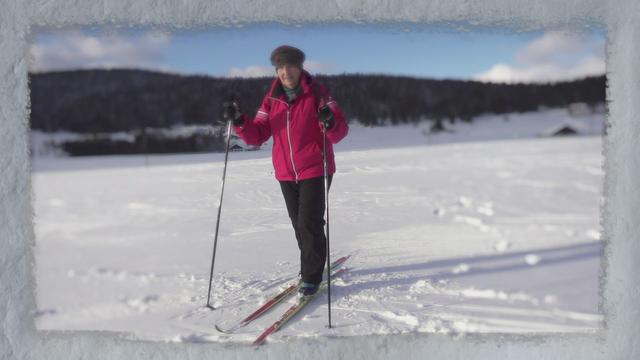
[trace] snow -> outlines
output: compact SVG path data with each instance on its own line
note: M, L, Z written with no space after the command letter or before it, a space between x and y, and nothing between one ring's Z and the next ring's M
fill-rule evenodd
M596 136L538 139L539 130L560 119L566 110L558 109L537 113L511 114L509 123L490 115L471 124L452 125L450 133L425 136L420 126L368 128L353 124L349 137L336 147L338 170L331 193L333 258L351 253L350 270L332 284L333 329L326 329L326 294L319 297L290 324L269 338L272 344L297 338L344 337L414 333L470 334L481 333L592 333L603 327L603 317L599 310L599 274L603 245L598 236L602 181L601 137ZM45 157L35 159L33 178L35 205L37 307L36 326L42 330L102 330L126 333L129 338L173 342L233 342L248 344L286 308L286 304L233 335L217 333L212 324L231 326L289 283L299 269L297 246L277 183L273 177L269 148L230 155L211 302L218 310L205 309L223 154L152 156L145 167L141 155L79 158ZM601 113L580 120L593 123L604 121Z
M637 325L640 320L637 304L639 294L637 260L640 255L640 224L637 220L640 204L637 180L640 176L638 131L640 85L638 68L639 48L631 46L640 35L637 24L639 2L633 1L606 2L581 0L570 3L545 0L531 1L435 2L411 1L390 4L370 1L309 3L299 7L288 1L267 3L241 2L236 6L215 2L203 6L199 3L149 5L144 2L133 4L120 0L110 0L97 6L91 2L75 2L73 6L59 0L40 2L12 0L0 13L0 44L3 50L0 60L0 155L0 197L0 245L0 313L3 317L0 332L0 357L38 359L98 359L139 358L168 359L341 358L359 359L382 358L422 359L426 355L434 358L575 359L640 359ZM179 344L123 340L121 336L89 332L38 332L33 325L36 290L33 264L35 255L32 246L35 242L28 136L28 88L26 51L30 35L39 26L57 27L78 24L163 25L170 29L203 26L238 26L275 21L295 25L344 21L353 23L400 24L409 30L432 23L445 23L458 31L468 31L471 26L491 26L491 31L521 31L567 27L577 30L596 24L607 30L607 69L608 133L603 143L604 165L604 200L601 209L603 231L596 234L606 245L601 281L606 327L596 335L579 335L467 336L461 340L454 336L417 333L397 335L349 337L345 340L322 337L275 344L257 350L244 346L209 344Z

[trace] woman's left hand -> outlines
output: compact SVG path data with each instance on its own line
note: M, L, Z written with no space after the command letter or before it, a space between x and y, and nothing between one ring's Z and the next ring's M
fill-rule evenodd
M334 123L334 115L331 109L326 105L325 104L318 112L318 117L319 121L325 125L327 130L333 127Z

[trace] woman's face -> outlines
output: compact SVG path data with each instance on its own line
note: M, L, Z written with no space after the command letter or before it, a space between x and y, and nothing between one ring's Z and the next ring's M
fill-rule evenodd
M284 86L290 89L296 88L298 84L302 70L298 66L289 64L285 64L276 68L276 72L279 79Z

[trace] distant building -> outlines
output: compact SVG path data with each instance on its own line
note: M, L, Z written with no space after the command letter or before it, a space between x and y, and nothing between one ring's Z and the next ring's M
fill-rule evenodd
M545 137L573 136L581 134L580 133L577 128L569 124L560 124L550 128L543 132L540 136Z
M552 136L568 136L577 135L578 133L578 131L569 126L564 126L562 127L552 134Z
M438 133L446 130L441 119L435 119L433 125L431 125L430 129L430 133Z

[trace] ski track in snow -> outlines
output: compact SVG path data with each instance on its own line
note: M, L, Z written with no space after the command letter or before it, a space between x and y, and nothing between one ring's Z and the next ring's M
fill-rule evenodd
M466 141L460 133L426 138L412 127L388 129L391 133L408 135L400 147L390 139L378 149L366 149L360 138L373 138L355 125L347 143L336 146L338 171L331 193L332 258L353 253L346 272L332 283L333 329L326 329L326 295L321 295L284 328L269 339L283 342L292 337L341 336L419 332L451 334L489 333L593 332L602 326L598 294L600 260L603 250L599 229L601 140L596 137L455 143L447 144L446 137ZM120 331L133 338L179 342L250 342L286 308L285 304L233 335L217 333L212 324L229 325L241 319L296 278L299 268L297 247L266 148L251 154L231 154L211 297L216 312L205 308L222 161L220 154L153 157L149 167L139 167L132 156L83 159L40 159L34 177L36 225L37 328L42 329ZM92 165L83 170L82 162Z

